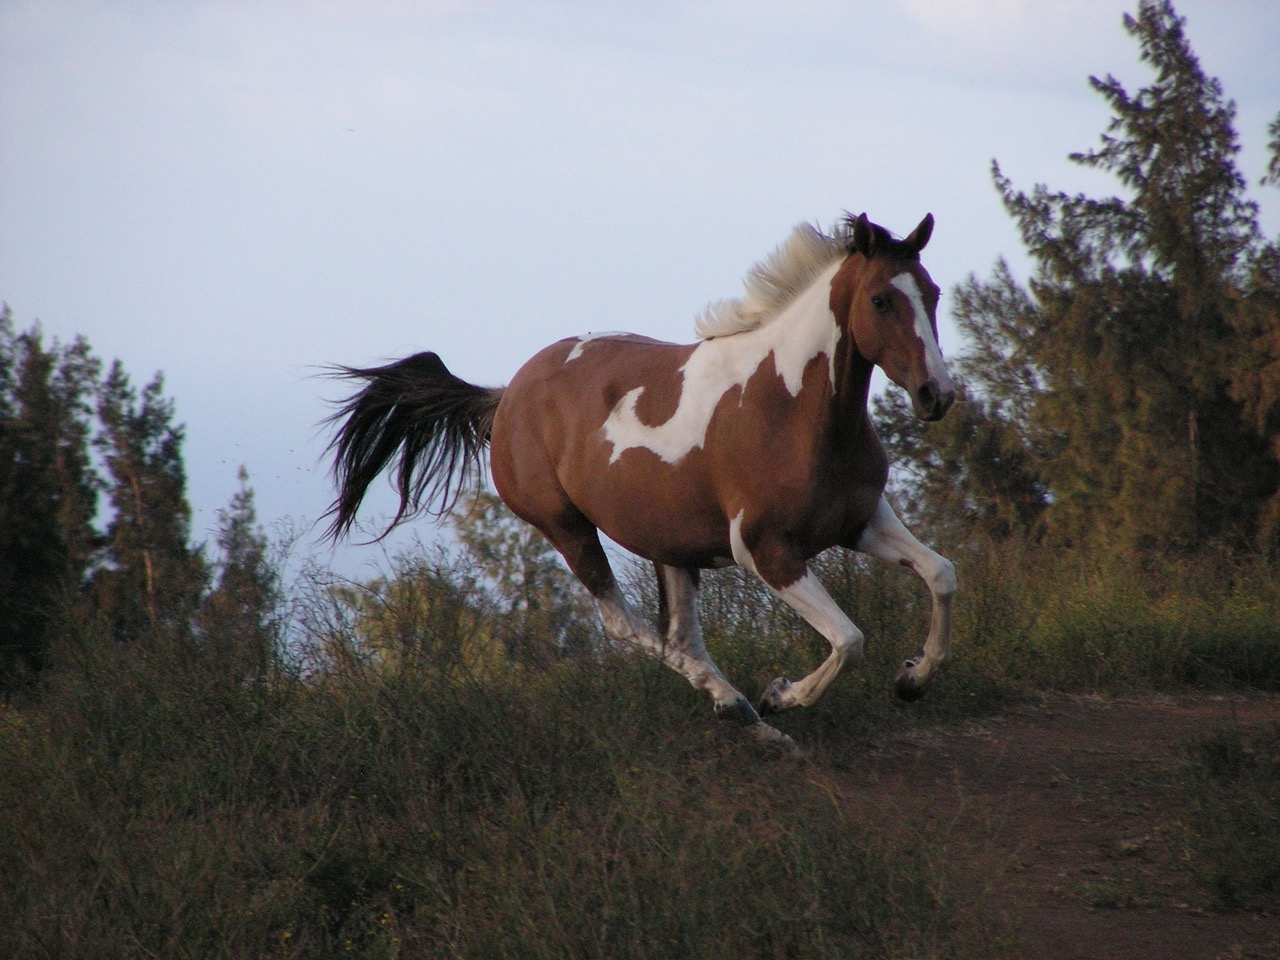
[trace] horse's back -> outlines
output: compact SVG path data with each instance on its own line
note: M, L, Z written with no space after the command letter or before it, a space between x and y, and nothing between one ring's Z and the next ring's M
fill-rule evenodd
M576 513L638 554L658 560L656 548L648 543L655 526L679 513L686 517L714 517L705 491L686 474L678 482L669 465L649 451L628 454L623 464L617 463L605 424L621 405L633 411L643 424L667 423L679 403L684 376L681 368L695 348L624 333L566 339L541 350L519 370L505 391L494 421L491 442L491 462L495 487L514 512L544 530L559 517ZM719 531L686 530L701 546L708 538L723 539ZM664 540L691 539L666 533Z

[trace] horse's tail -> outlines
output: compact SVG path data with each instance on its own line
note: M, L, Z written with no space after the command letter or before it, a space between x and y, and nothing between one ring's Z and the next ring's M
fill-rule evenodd
M504 389L478 387L454 376L435 353L426 351L382 367L362 369L338 367L333 374L339 378L366 382L364 387L344 402L326 422L340 424L328 448L334 455L333 474L339 493L325 517L333 517L326 535L335 540L349 532L370 483L398 456L396 487L401 499L399 509L383 536L403 520L424 510L439 518L453 507L464 488L479 484L484 450L489 442L493 419Z

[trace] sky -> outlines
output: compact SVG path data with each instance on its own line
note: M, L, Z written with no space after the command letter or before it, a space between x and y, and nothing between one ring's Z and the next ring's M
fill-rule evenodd
M329 364L372 365L430 348L469 381L500 386L542 345L588 331L625 330L687 343L704 304L740 293L742 275L803 220L827 227L849 210L905 235L930 211L938 223L923 262L944 291L990 272L1001 256L1026 277L1020 240L991 182L993 159L1016 185L1111 196L1116 183L1068 161L1068 154L1097 146L1111 115L1088 77L1115 74L1133 93L1153 79L1121 22L1138 0L709 0L705 2L309 0L0 0L0 294L21 330L39 322L47 339L84 336L103 360L120 359L139 388L159 371L186 432L184 453L195 540L209 540L245 466L263 525L302 533L296 551L354 577L385 554L371 547L321 545L316 524L333 497L322 422L343 390L320 375ZM1280 194L1256 185L1266 169L1267 124L1280 110L1280 4L1272 0L1177 0L1196 54L1238 107L1239 161L1269 236L1280 236ZM394 496L380 485L368 502L370 529L393 512ZM944 353L961 351L945 295L939 313Z

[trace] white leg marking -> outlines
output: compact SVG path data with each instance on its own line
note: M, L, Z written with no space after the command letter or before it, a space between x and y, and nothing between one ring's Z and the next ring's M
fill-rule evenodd
M799 581L773 592L798 613L831 644L831 653L821 665L806 677L793 683L780 677L772 683L764 698L764 707L770 712L797 706L809 706L817 702L830 686L847 660L852 659L855 664L862 660L864 645L864 635L844 613L812 572L807 572Z
M798 613L831 644L832 651L827 660L808 676L794 683L782 678L776 679L765 693L763 705L767 711L775 712L792 707L812 705L823 695L847 660L852 657L856 664L863 656L864 636L833 600L815 575L808 571L799 580L781 589L766 584L775 595ZM745 511L740 511L730 522L730 540L735 562L759 576L755 562L742 537L741 527Z
M730 684L708 653L701 627L697 607L697 590L692 575L686 570L663 565L658 568L665 592L668 618L667 631L667 648L703 665L707 671L701 681L693 684L707 690L712 694L717 715L740 725L760 724L758 715L747 699ZM712 683L708 684L706 678L711 678Z
M707 654L702 643L700 627L696 629L696 637L691 644L692 635L687 632L687 615L678 639L685 642L665 642L636 614L618 588L614 587L609 593L596 598L607 635L614 640L625 644L661 661L685 677L693 687L709 693L719 711L745 702L745 698L730 684Z
M856 550L887 561L907 565L923 578L931 591L933 608L930 631L920 661L909 664L906 671L907 681L918 692L923 692L939 665L949 656L953 598L956 590L956 576L952 563L918 541L902 523L886 499L882 497L872 518L857 543Z

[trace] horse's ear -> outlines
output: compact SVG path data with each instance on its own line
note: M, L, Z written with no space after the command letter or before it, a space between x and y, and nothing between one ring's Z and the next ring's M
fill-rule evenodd
M870 260L874 254L877 240L876 230L864 212L852 221L852 232L849 245L850 252L860 253L865 259Z
M924 249L930 239L934 226L934 219L932 214L928 213L917 227L906 239L904 243L913 248L917 254Z

